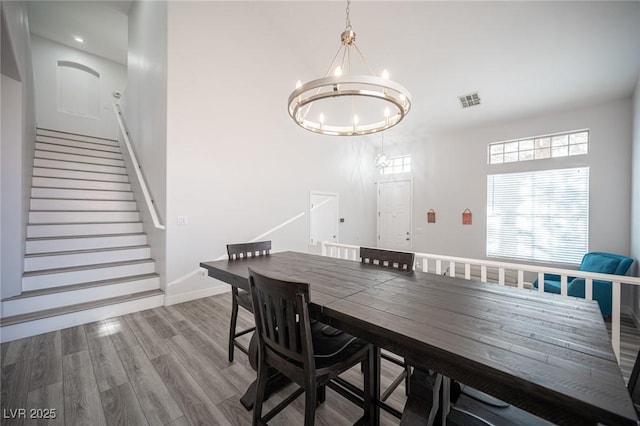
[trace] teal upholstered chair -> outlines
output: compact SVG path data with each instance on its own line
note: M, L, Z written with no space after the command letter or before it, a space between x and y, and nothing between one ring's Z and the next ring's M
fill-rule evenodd
M615 254L600 252L592 252L584 255L579 270L580 271L619 275L625 275L633 263L633 259L625 256ZM610 316L612 312L612 285L611 281L593 280L593 299L598 301L603 315ZM571 296L585 298L585 279L583 278L568 276L568 295ZM544 278L545 292L548 292L560 294L560 275L550 274L545 274ZM538 288L538 280L536 279L533 283L534 288Z

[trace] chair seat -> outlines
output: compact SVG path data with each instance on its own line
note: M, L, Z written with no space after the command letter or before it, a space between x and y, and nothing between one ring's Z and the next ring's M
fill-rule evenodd
M253 313L253 306L252 304L250 292L238 289L238 295L237 299L238 305L249 311Z
M312 339L316 369L320 369L346 360L367 346L367 342L329 326L320 322L311 323L311 329Z

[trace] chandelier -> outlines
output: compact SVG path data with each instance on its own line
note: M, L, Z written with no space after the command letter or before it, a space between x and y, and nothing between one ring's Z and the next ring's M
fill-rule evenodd
M384 153L384 133L381 133L381 153L377 154L374 160L375 166L380 169L383 169L390 165L390 158L385 154Z
M411 97L407 90L399 84L390 80L389 74L385 69L379 76L375 73L356 44L356 35L350 24L350 0L348 0L346 11L346 26L341 35L341 44L324 77L304 83L298 81L295 89L288 98L288 111L293 120L304 129L317 133L328 135L349 136L371 134L391 128L400 122L411 109ZM358 71L355 62L352 62L352 47L364 66L365 73L351 74Z

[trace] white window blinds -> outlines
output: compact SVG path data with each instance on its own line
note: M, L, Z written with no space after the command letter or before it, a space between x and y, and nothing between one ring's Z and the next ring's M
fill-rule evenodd
M487 256L556 263L579 264L583 256L588 250L589 167L487 175Z

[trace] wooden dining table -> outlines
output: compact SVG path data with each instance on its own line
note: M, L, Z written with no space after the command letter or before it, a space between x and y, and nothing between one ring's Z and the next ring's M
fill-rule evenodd
M419 371L434 371L448 378L480 390L556 424L638 424L636 413L614 354L606 327L596 302L421 272L404 272L355 261L295 252L281 252L266 256L236 260L221 260L201 263L211 277L248 291L248 267L270 274L310 283L310 312L316 318L403 357ZM376 380L376 396L380 385Z

